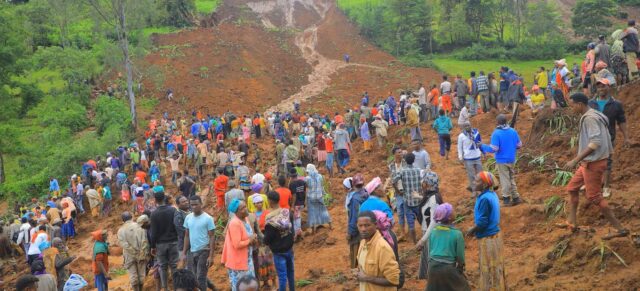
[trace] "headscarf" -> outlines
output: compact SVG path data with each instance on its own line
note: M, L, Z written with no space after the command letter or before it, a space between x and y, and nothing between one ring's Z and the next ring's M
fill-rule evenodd
M486 171L483 171L478 174L480 177L485 187L484 188L493 188L497 186L498 186L498 181L497 181L495 176L490 172Z
M236 213L238 210L240 204L240 200L236 198L231 201L228 207L228 212L232 213Z
M447 203L443 203L443 204L438 205L435 211L434 218L434 219L437 223L450 222L451 222L451 217L453 212L453 208L451 204Z
M265 202L264 201L263 196L259 194L255 194L250 197L252 197L252 201L254 204L259 203Z
M270 212L266 215L265 222L279 230L281 237L288 235L291 230L291 226L290 213L288 209L284 208L280 208Z
M381 184L381 179L378 177L377 177L373 179L365 186L365 190L370 194L378 188L382 183Z
M104 241L105 236L103 235L107 232L104 230L100 229L90 233L95 242L93 248L93 259L95 259L96 255L100 253L103 253L108 254L108 245L109 244Z
M149 217L146 215L142 215L138 217L136 221L137 224L141 225L150 221Z
M260 193L261 189L263 188L263 184L261 183L256 183L258 184L253 184L251 187L251 188L254 193Z
M316 168L315 165L312 164L308 164L306 168L306 172L311 176L313 176L318 173Z
M98 242L103 242L104 240L103 232L105 232L101 229L99 229L91 233L91 237L94 238L92 239Z
M392 237L389 232L392 227L392 222L390 218L384 212L376 210L373 210L374 215L375 213L376 219L376 225L381 234L389 244L393 249L394 247L394 242Z

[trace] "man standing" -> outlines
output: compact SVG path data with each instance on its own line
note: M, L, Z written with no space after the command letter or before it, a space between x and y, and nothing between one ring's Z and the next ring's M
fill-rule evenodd
M181 195L176 198L176 202L177 208L174 215L173 223L176 229L178 240L178 250L183 250L185 234L184 221L186 217L189 213L190 204L189 206L189 199L186 197Z
M497 117L497 127L494 131L491 137L490 145L482 144L481 149L485 152L494 153L496 164L498 169L503 200L503 206L508 207L517 205L522 202L519 195L515 181L515 173L514 166L517 150L521 148L522 144L517 131L509 126L505 115L499 114Z
M404 156L406 164L407 165L395 173L392 179L395 190L401 194L404 202L403 205L405 207L404 212L407 218L407 222L409 230L409 235L414 245L416 243L415 224L415 220L420 218L420 203L422 199L422 189L420 169L415 167L414 166L415 157L413 153L409 153ZM402 189L397 189L398 181L402 181Z
M193 272L196 276L200 290L207 290L207 272L209 267L213 265L214 260L215 236L215 226L214 219L208 214L202 210L202 202L199 196L195 195L189 198L189 203L194 212L187 215L184 221L183 227L185 228L185 239L181 257L188 260L187 269Z
M482 113L486 113L490 110L491 106L490 98L489 81L487 77L484 73L484 71L480 71L478 76L476 80L477 88L477 95L480 96L480 106L482 109Z
M615 99L611 94L610 80L603 78L596 81L597 97L589 101L589 106L594 109L604 114L608 119L608 129L611 139L611 143L615 148L616 128L616 124L618 125L623 137L623 146L627 147L630 143L627 131L626 119L624 109L621 103ZM609 185L612 166L612 155L610 155L608 159L607 168L604 174L603 197L610 197L611 193Z
M426 123L426 104L424 111L421 108L418 114L418 107L413 104L408 103L407 106L409 108L407 112L407 120L406 125L410 131L411 141L422 141L423 139L421 135L421 131L419 126L419 113L420 115L420 119L424 113L425 116L424 118Z
M176 209L166 204L166 198L164 192L155 192L154 196L157 208L151 215L150 220L151 225L150 230L150 241L151 253L156 256L160 269L161 288L164 290L169 290L168 281L168 269L171 268L172 275L177 268L177 264L179 257L179 251L177 247L177 232L173 221Z
M458 147L458 159L464 164L468 178L468 185L467 190L471 192L474 197L476 193L473 189L473 182L478 173L482 171L482 166L481 157L482 153L480 149L481 141L481 137L477 129L472 128L471 123L466 123L462 125L462 132L459 134L457 143Z
M419 87L418 94L418 104L420 109L419 122L423 123L427 121L427 106L426 95L426 91L422 83L419 83L418 86Z
M463 108L467 102L466 97L469 90L466 82L459 73L456 77L454 84L454 91L456 95L458 102L458 104L459 108Z
M571 104L572 110L576 113L582 114L579 124L578 145L578 155L566 164L565 169L573 169L576 165L580 164L574 175L567 186L567 190L570 195L570 211L568 219L569 226L573 231L577 230L576 217L579 200L579 192L581 187L585 185L585 193L588 200L599 207L602 214L618 232L608 234L602 238L606 240L618 237L623 237L629 235L629 230L624 228L615 217L612 211L608 206L607 200L603 199L601 192L601 186L603 175L607 168L608 159L613 151L613 147L609 133L607 116L593 109L588 106L588 97L581 93L576 93L571 96Z
M390 245L380 233L377 229L377 220L375 214L370 211L363 211L358 216L357 224L361 239L358 251L358 269L354 272L361 290L371 290L388 291L397 290L400 283L400 267L393 250Z
M412 152L414 156L414 167L418 169L419 170L423 170L431 167L430 157L428 153L424 148L423 143L418 141L414 141L413 144L413 150Z
M345 129L345 124L339 124L337 129L335 130L334 135L334 147L337 153L338 168L339 172L343 174L346 172L344 168L345 168L349 161L349 152L352 151L352 147L348 132Z
M462 105L459 117L458 118L458 124L459 126L463 126L465 124L470 123L469 105L470 105L469 101L467 101L462 104Z
M611 65L610 59L611 61L610 52L610 46L606 43L606 39L604 35L599 35L599 39L597 44L594 50L595 56L595 63L597 63L601 61L608 65L606 66L609 68L613 67Z
M234 180L230 180L228 186L229 184L230 191L226 192L224 197L225 203L228 206L235 199L242 200L240 201L245 201L245 197L244 193L240 188L239 190L239 186ZM233 213L229 213L230 217L232 217Z
M125 211L121 216L124 223L120 228L117 233L118 240L120 245L123 249L123 254L124 260L123 267L128 270L130 283L134 291L142 291L146 272L147 255L149 250L149 245L145 230L132 220L132 213Z
M628 27L623 31L622 36L623 46L623 50L626 56L627 66L628 66L629 80L637 79L638 73L638 68L636 63L637 57L636 53L640 50L640 45L638 37L638 32L634 25L636 24L635 20L628 20Z
M376 136L378 144L379 147L382 148L386 145L387 131L389 124L378 116L376 116L374 121L373 121L371 125L375 128Z
M267 195L271 209L265 218L264 235L263 241L269 248L273 254L274 263L277 273L279 284L279 290L284 291L288 286L290 291L295 290L294 267L294 255L293 251L294 237L294 228L291 220L292 216L289 210L280 206L280 198L279 193L271 190Z
M440 148L440 155L444 157L448 160L451 144L451 140L450 131L453 127L450 118L445 114L445 110L441 109L439 111L439 116L434 122L432 126L438 135Z
M357 222L358 215L361 204L368 198L368 194L364 188L364 179L362 175L358 173L353 177L352 181L355 188L353 192L347 198L347 203L346 205L347 209L348 227L347 240L349 244L349 248L350 268L357 268L357 253L360 240L361 239L358 231Z
M477 101L478 89L475 71L471 71L473 72L470 72L470 77L468 80L469 96L471 103L471 115L473 116L477 114Z

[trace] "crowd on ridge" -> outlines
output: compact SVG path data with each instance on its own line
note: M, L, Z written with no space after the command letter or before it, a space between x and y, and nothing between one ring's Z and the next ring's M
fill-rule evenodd
M0 238L0 256L22 255L29 265L31 273L17 279L16 290L78 290L88 283L78 274L70 274L69 266L77 255L65 245L76 236L77 223L103 221L113 215L113 200L127 209L119 215L123 223L112 240L107 229L91 231L93 242L91 256L94 286L100 291L110 289L110 241L123 248L123 267L127 270L132 290L143 290L146 277L153 277L157 290L198 290L217 289L206 275L220 261L227 271L231 290L295 289L294 243L304 239L304 229L332 228L334 223L328 212L327 178L340 177L346 193L343 207L348 216L346 237L349 248L349 265L361 290L396 290L405 283L405 273L399 259L399 242L409 240L420 253L418 279L427 279L426 290L469 290L465 270L465 235L475 237L479 243L478 290L507 290L500 222L501 207L513 207L525 202L516 187L514 166L517 152L523 146L515 126L522 104L529 104L534 115L545 107L558 108L570 106L580 116L577 156L565 165L569 171L579 166L568 185L570 214L562 226L578 232L576 213L581 190L617 230L602 239L626 236L630 233L615 217L606 202L612 197L609 182L616 131L621 130L624 145L629 144L623 105L613 97L615 85L636 78L635 54L638 50L637 32L632 21L626 30L613 32L614 44L609 47L604 37L589 45L582 69L569 70L565 60L558 60L551 71L540 68L529 91L520 76L505 66L498 73L472 72L467 80L458 75L452 84L445 75L440 84L426 88L420 83L415 91L402 91L397 100L392 92L374 104L366 91L358 107L329 115L302 113L297 103L291 111L239 116L229 111L217 117L194 109L189 120L164 113L159 120L151 120L141 143L135 141L83 163L79 173L61 182L52 176L46 200L33 199L27 204L15 203L16 220L3 228ZM429 122L439 140L439 155L449 160L454 115L461 132L457 138L456 156L466 170L468 196L475 200L473 226L464 232L455 227L455 208L439 194L439 176L432 168L421 126ZM393 146L388 178L370 177L348 170L355 143L362 144L365 153L373 151L372 135L379 149L387 149L389 126L406 127L411 139L410 147ZM496 127L488 143L483 143L479 130L471 125L473 115L497 111ZM276 139L275 155L263 154L256 141L267 138ZM495 156L498 177L483 168L481 160L490 153ZM221 251L216 249L219 235L223 240ZM501 189L502 205L496 191Z

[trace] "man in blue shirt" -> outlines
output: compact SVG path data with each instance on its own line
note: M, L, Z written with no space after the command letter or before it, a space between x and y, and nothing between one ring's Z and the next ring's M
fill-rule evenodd
M197 279L200 290L207 290L208 281L207 276L208 267L213 266L214 261L215 233L215 224L213 218L208 214L202 210L202 203L201 198L197 195L193 195L188 199L193 212L187 215L184 221L183 227L185 228L184 244L181 256L182 260L188 259L187 269L196 274ZM190 255L186 258L187 253Z
M60 194L60 187L58 182L56 178L50 177L50 184L49 191L52 197L58 197Z
M500 219L500 211L499 200L496 193L493 190L496 184L496 179L494 175L486 171L482 171L476 176L474 182L474 190L480 193L476 199L474 210L474 226L467 231L467 235L475 235L479 243L479 250L480 280L478 284L478 290L507 290L504 270L503 245L499 227Z
M503 205L506 207L519 205L522 201L516 187L515 179L514 162L515 164L517 150L521 148L522 144L517 131L509 126L505 115L501 114L496 117L498 124L491 137L491 145L482 144L481 149L485 152L494 153L494 155L500 179L501 190L503 199Z
M351 197L347 204L348 214L348 230L347 239L350 247L350 251L349 255L350 259L350 268L357 268L357 256L359 245L361 240L357 225L358 214L359 214L361 204L368 198L368 194L364 188L364 179L362 175L358 173L353 178L354 192L349 196Z

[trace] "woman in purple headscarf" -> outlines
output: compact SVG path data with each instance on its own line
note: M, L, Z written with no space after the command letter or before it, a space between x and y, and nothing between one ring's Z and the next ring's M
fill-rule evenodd
M462 232L452 226L453 218L453 207L448 203L443 203L435 209L434 219L437 223L435 227L430 233L428 241L429 249L428 282L425 290L471 290L464 274L465 261L464 246L464 238Z

